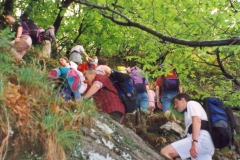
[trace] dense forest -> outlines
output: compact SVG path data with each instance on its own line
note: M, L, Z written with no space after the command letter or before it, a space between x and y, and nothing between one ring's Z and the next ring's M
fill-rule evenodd
M38 0L26 1L3 0L0 7L1 14L11 13L20 18L28 18L33 20L40 26L45 28L50 25L54 25L56 29L56 33L60 46L57 52L64 56L72 46L73 42L81 42L84 46L90 55L104 56L111 59L110 66L115 69L116 65L137 65L144 69L152 80L153 80L161 74L165 74L170 69L159 71L157 69L158 64L172 62L178 73L184 90L190 92L198 98L200 96L216 96L224 99L231 105L238 106L240 102L236 101L239 97L238 89L240 84L238 71L239 67L239 42L238 33L239 21L238 19L240 3L238 1L222 0L217 2L185 1L177 1L171 0L160 2L155 0L149 1L144 0L127 2L114 0L110 1L100 0L102 1L68 0L62 1ZM1 23L1 29L6 28L6 23ZM4 22L3 16L1 19Z
M130 66L136 65L142 68L148 76L151 81L155 81L158 76L163 74L167 74L172 68L176 68L183 91L190 93L195 98L210 96L214 96L223 99L227 105L238 107L240 104L240 75L239 71L240 67L240 54L239 46L240 42L239 33L240 20L238 18L240 15L240 2L236 0L200 1L195 0L191 1L183 0L165 0L165 1L153 0L80 0L0 0L0 27L1 31L0 36L1 62L0 66L2 75L8 75L8 80L17 81L22 84L21 91L32 96L26 97L32 104L34 100L31 97L42 99L44 94L52 92L47 88L43 88L39 93L33 92L42 87L43 82L50 86L44 79L47 72L39 74L37 70L33 72L39 61L36 53L40 46L34 46L34 50L29 51L24 59L29 64L31 69L22 67L15 66L7 52L5 44L10 40L12 35L9 31L9 27L6 23L2 15L11 13L19 19L24 18L28 18L35 21L41 27L46 28L52 24L55 28L59 46L58 50L52 50L53 59L50 63L49 69L55 65L54 59L62 55L67 55L74 43L79 42L83 45L86 51L90 56L107 57L111 68L115 68L119 65ZM2 76L0 79L1 84L0 91L6 93L6 79ZM162 70L158 70L158 64L167 64L171 62L174 65L166 67ZM24 113L19 118L19 123L24 123ZM9 116L7 111L3 110L3 114L5 118ZM38 75L42 75L42 77L32 76L32 72ZM68 123L76 123L79 122L75 119ZM58 121L57 117L51 116L56 121ZM36 109L39 104L34 102ZM46 113L39 113L38 117ZM53 102L49 102L46 107ZM45 117L46 124L48 119ZM57 103L55 107L60 106ZM82 109L76 112L82 112ZM84 118L88 118L88 114Z

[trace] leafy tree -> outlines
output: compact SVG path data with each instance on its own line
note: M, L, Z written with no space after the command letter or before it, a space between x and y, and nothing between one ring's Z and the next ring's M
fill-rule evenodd
M240 3L236 1L230 1L220 0L216 2L208 1L188 1L184 0L180 1L172 0L161 1L155 0L141 0L137 1L131 0L127 1L119 0L73 0L69 0L65 1L59 0L55 2L48 0L44 0L32 1L24 0L22 1L12 1L13 10L17 10L29 14L29 18L34 20L41 26L46 27L53 24L57 30L57 37L61 45L60 51L62 55L66 54L75 43L82 43L87 51L91 55L106 56L110 59L109 63L114 68L118 65L137 65L141 67L149 74L149 78L153 80L161 74L164 74L172 68L166 68L166 70L158 71L156 66L160 63L166 64L172 61L179 74L181 83L186 91L190 92L197 96L205 96L214 95L229 100L229 104L240 105L235 101L239 96L239 50L237 45L239 44L238 31L239 22L238 19ZM2 13L5 13L6 8L1 5Z

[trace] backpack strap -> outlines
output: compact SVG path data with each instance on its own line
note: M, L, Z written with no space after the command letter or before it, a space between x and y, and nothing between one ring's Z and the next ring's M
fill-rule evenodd
M209 131L210 130L209 127L209 121L201 120L201 128L199 129ZM192 124L191 124L188 129L187 133L192 134Z
M22 28L23 29L22 34L27 34L27 36L30 32L30 30L26 22L21 20L19 20L20 24L21 24Z

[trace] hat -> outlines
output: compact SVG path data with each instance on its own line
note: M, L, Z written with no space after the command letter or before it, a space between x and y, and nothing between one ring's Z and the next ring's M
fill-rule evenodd
M117 66L118 71L125 71L126 69L126 67L122 66Z

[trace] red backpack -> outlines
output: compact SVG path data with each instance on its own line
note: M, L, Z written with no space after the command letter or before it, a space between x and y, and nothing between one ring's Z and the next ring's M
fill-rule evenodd
M90 62L84 62L80 64L79 63L77 70L81 71L83 73L87 70L91 68L95 69L97 67L93 64L88 63Z

